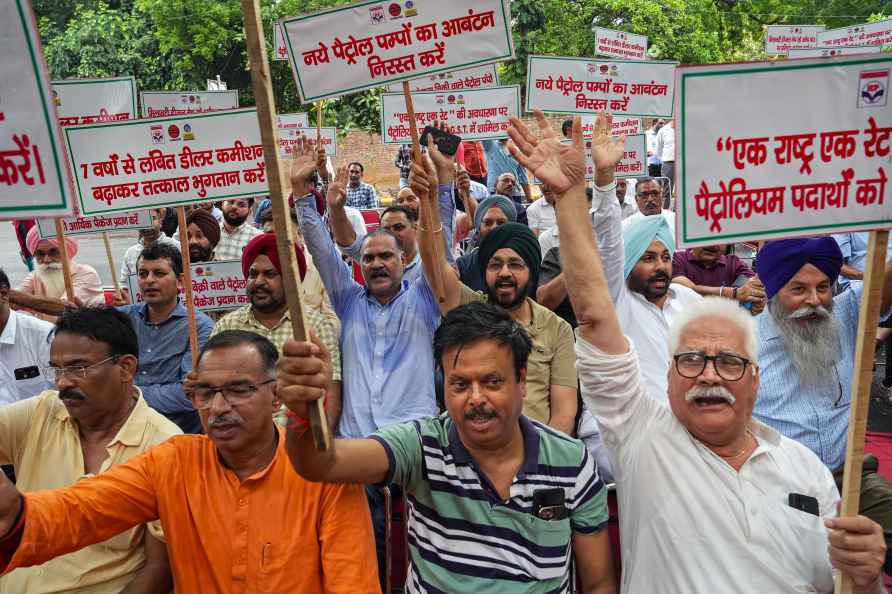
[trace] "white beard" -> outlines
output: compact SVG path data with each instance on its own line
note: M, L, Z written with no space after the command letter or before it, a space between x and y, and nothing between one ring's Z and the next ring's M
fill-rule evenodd
M769 311L786 344L788 354L794 367L798 372L803 385L816 386L831 380L834 376L835 365L840 361L841 355L838 320L832 314L832 301L829 310L821 307L815 309L804 307L791 313L784 312L776 296L769 302ZM806 313L816 313L822 318L803 325L793 318Z
M35 273L45 288L47 297L59 299L66 296L65 281L61 263L52 262L54 263L43 264L37 263L35 269Z

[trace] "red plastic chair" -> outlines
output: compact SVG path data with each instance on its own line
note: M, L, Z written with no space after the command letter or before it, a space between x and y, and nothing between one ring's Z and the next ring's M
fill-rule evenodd
M376 230L380 227L380 214L378 210L372 209L367 209L363 210L360 210L366 225L367 232L372 232Z

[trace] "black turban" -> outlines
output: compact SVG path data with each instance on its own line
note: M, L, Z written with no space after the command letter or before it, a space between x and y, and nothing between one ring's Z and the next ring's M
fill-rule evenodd
M483 239L479 247L478 260L479 271L482 278L486 279L486 268L491 258L499 249L508 248L512 249L523 259L529 270L530 276L528 287L529 296L534 296L537 291L541 259L541 249L537 238L533 232L525 225L517 223L506 223L491 230Z

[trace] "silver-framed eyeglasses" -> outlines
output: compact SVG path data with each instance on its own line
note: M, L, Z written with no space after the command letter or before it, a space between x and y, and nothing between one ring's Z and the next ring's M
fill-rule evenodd
M203 384L197 384L192 387L191 396L195 408L199 410L205 410L211 407L216 394L221 393L226 401L233 406L237 406L245 402L257 391L259 387L265 385L275 382L275 379L270 379L256 384L245 382L240 382L225 384L221 386L214 386Z
M40 371L46 380L54 383L58 381L63 374L72 379L85 379L88 371L98 367L110 361L116 362L120 357L120 355L113 355L103 360L87 366L78 366L56 367L50 366L42 367Z
M712 360L716 373L723 379L729 381L737 381L741 379L751 361L743 357L728 353L723 353L716 355L706 355L701 352L685 352L674 355L675 366L678 373L683 377L690 379L698 378L704 371L708 362Z

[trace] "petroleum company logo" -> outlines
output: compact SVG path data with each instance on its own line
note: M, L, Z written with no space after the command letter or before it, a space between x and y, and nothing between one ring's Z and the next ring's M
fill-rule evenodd
M889 70L885 70L861 71L859 79L859 85L858 108L885 106L887 102Z

